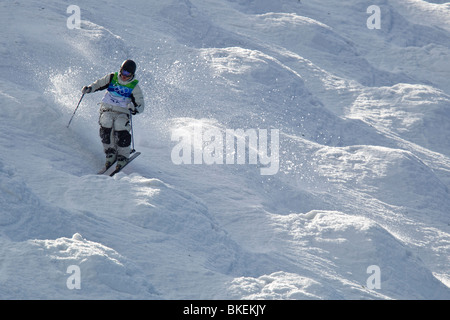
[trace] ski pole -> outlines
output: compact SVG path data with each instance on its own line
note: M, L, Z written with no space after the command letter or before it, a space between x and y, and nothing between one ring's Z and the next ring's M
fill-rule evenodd
M71 117L67 126L67 128L69 127L72 120L82 100L85 94L86 93L83 93L73 113Z
M133 129L132 118L132 114L131 110L129 110L130 114L130 119L131 135L132 145L132 149L130 153L131 154L135 152L136 151L134 147L134 136Z

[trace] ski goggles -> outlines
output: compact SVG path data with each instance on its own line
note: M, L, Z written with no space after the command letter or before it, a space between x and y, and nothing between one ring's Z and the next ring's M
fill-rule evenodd
M133 74L125 70L121 70L120 74L124 76L125 77L131 77L132 75Z

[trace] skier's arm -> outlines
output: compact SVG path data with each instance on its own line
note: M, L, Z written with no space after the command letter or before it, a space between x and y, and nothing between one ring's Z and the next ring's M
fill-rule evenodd
M91 89L92 87L92 92L103 90L108 88L110 82L114 74L111 73L100 79L99 79L90 85Z
M99 79L90 85L88 86L83 87L82 92L84 93L88 93L102 90L107 89L112 78L112 76L115 74L109 74L104 77L100 79Z
M145 105L142 91L139 86L137 84L133 91L131 96L132 102L134 106L134 111L137 113L141 113L144 111Z

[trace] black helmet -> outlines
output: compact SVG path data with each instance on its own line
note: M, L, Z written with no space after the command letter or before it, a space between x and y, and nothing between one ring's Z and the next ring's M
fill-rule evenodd
M136 63L132 60L125 60L122 64L120 70L121 74L122 72L122 70L124 70L134 75L136 71Z

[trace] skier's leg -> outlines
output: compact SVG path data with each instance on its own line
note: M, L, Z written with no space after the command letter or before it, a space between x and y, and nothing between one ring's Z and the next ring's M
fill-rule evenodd
M115 137L117 148L117 166L123 166L126 162L130 155L131 136L130 131L131 129L129 120L129 116L126 114L121 114L115 119L114 124Z
M99 121L100 127L99 133L103 146L106 158L105 166L108 167L112 165L116 159L117 150L115 145L113 127L114 118L112 113L106 111L101 113Z

